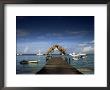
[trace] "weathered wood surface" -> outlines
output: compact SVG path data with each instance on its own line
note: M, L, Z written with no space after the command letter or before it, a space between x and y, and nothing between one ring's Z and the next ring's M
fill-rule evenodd
M39 74L83 74L80 72L75 68L71 66L64 60L60 57L53 57L52 59L48 60L46 64L43 69L42 69L38 72L36 73Z

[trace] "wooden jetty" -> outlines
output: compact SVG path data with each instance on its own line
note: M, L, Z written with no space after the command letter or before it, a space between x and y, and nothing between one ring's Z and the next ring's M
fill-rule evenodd
M70 65L65 61L67 60L65 60L61 57L52 57L52 58L48 60L45 66L38 72L36 73L39 74L83 74L75 68Z

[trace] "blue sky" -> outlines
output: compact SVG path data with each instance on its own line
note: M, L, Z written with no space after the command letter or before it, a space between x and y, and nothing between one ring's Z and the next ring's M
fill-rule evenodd
M65 48L67 53L77 52L81 52L92 53L94 52L94 17L92 16L17 16L16 19L16 33L17 49L17 53L37 53L39 49L43 53L45 53L48 49L50 47L55 44L57 44Z

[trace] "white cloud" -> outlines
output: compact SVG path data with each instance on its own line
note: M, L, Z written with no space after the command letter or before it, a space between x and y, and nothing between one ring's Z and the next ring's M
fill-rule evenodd
M27 45L24 49L23 53L27 53L29 49L29 47Z
M91 46L87 46L89 47L84 47L82 50L82 52L87 53L93 53L94 52L94 48Z
M67 34L74 36L72 35L79 35L77 36L84 35L85 35L89 32L87 31L71 31L67 30L66 33Z
M87 45L86 43L81 43L83 44L79 44L78 46L83 47Z
M94 40L91 41L82 43L78 45L81 49L80 51L86 53L94 53Z
M84 42L78 45L78 46L83 47L88 46L94 44L94 40L88 42Z

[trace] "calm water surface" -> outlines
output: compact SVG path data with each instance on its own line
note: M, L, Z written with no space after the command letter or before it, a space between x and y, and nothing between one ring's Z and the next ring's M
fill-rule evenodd
M18 55L20 56L16 56L16 74L35 74L36 73L44 67L46 63L46 59L44 55L39 56L37 55ZM72 66L76 68L80 71L85 74L93 74L94 72L94 54L88 54L86 59L73 60L71 56L69 55L66 56L67 60L68 63ZM37 60L38 62L39 63L24 64L25 65L21 64L20 65L20 61L22 61L23 60L28 60L26 61L31 60ZM59 55L55 55L53 56L57 56Z

